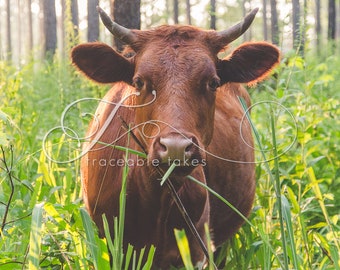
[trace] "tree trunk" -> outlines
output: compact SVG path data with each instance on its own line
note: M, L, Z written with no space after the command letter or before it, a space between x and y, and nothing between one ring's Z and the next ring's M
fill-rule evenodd
M114 4L115 0L110 0L110 13L112 17L113 19L114 17ZM112 42L111 42L114 47L116 46L115 42L115 38L112 34L111 36L112 38ZM117 43L119 42L121 41L117 41Z
M247 6L250 6L250 1L246 0L242 0L242 14L244 18L246 16L248 12L247 11ZM252 36L251 28L253 27L250 27L242 36L244 42L246 42L250 40L251 40Z
M300 38L301 36L301 41L300 52L303 57L305 52L305 47L307 31L307 9L308 7L307 0L303 0L303 20L301 30L300 28L301 33Z
M279 43L279 32L278 17L276 5L276 0L270 0L271 10L271 29L272 43L276 45L280 44Z
M16 20L17 28L16 30L17 38L16 37L17 43L16 41L17 47L16 45L17 51L16 64L20 64L21 60L22 48L22 27L22 15L21 17L22 12L22 8L20 2L20 0L17 0L17 16Z
M173 10L174 8L173 14L174 24L178 24L179 22L178 18L179 16L179 5L178 0L174 0L173 5Z
M171 13L171 0L165 0L166 15L164 16L166 16L166 20L167 24L171 24L170 23L171 14L170 16Z
M42 61L44 60L45 56L45 51L44 53L45 47L45 42L44 23L44 0L39 0L39 12L38 16L39 26L39 34L37 39L38 41L38 45L37 58Z
M55 54L57 41L56 28L56 18L55 5L55 1L53 0L43 0L43 4L44 24L44 30L45 42L43 51L44 53L44 57L47 58L51 58Z
M293 19L293 47L296 51L297 49L299 53L303 53L304 48L302 47L304 46L303 42L302 33L303 35L301 20L301 13L300 0L294 0L292 1Z
M192 24L191 17L191 5L190 0L186 0L186 12L187 20L187 24L191 25Z
M79 35L79 17L78 8L78 4L77 0L71 0L71 19L73 27L74 41L76 43L78 43Z
M6 51L7 51L6 55L6 59L7 61L11 61L12 48L11 37L11 19L10 21L11 15L10 4L10 0L7 0L6 3L6 15L7 13L6 22L7 20L6 27L6 45L7 43Z
M216 29L216 0L210 0L210 29Z
M336 16L336 39L339 39L340 37L340 15L339 17L340 11L340 1L336 2L338 3L337 6L336 14L338 14L338 16Z
M301 41L301 35L300 26L301 28L300 21L300 4L299 0L292 0L292 15L293 33L293 47L294 49L298 49L300 45Z
M88 0L88 4L87 8L88 12L88 32L87 36L88 42L90 42L97 41L99 38L99 17L96 8L99 4L99 0Z
M317 53L320 54L321 48L321 0L317 0L315 1L316 11L316 22L315 26L316 36L316 45Z
M66 1L69 1L67 0L61 0L61 19L59 22L58 27L61 31L61 42L59 42L60 47L59 50L61 53L61 57L66 58L67 42L66 43L67 35L66 31L67 25L67 15L66 17L67 11L67 6Z
M115 22L127 28L132 29L140 29L141 22L140 17L140 0L114 0L113 5L113 15ZM114 39L116 47L119 51L123 51L123 45L124 45L120 40L116 39Z
M27 51L27 55L30 59L32 57L33 43L33 25L31 8L32 0L26 0L27 17L28 21L27 30L27 47L26 45Z
M328 39L332 41L335 40L336 26L336 11L335 0L329 0L328 3Z
M263 12L263 36L264 40L268 40L268 32L267 15L267 0L264 0L262 1L263 7L262 6Z
M1 40L0 41L0 61L3 61L4 60L3 56L4 56L3 48ZM0 19L0 36L2 39L2 34L1 36L2 30L2 22Z

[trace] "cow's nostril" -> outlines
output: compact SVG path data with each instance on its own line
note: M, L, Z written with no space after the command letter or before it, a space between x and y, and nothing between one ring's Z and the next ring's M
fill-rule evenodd
M159 151L164 152L168 151L167 150L167 149L166 145L162 144L161 140L160 142L159 140L159 149L160 147Z
M191 142L185 149L185 153L189 153L191 150L192 152L192 150L194 146L195 145Z

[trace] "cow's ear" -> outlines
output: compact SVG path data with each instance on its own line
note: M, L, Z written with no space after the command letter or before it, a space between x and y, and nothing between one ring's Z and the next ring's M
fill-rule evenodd
M268 43L262 42L252 42L250 43L246 43L240 46L236 49L233 52L228 58L219 61L217 65L217 71L222 83L233 82L253 84L264 79L279 62L280 56L279 50L274 46Z
M130 84L133 76L134 68L133 62L119 54L109 46L105 44L101 43L87 43L76 46L72 51L71 54L72 61L75 66L87 76L91 79L97 82L102 83L111 83L120 81L124 81Z

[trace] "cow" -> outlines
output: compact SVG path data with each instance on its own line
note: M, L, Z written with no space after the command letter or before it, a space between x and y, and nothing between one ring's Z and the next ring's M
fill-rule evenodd
M169 179L204 244L208 244L204 226L208 223L214 245L218 246L234 235L244 221L242 217L219 199L209 194L205 188L188 178L193 176L197 181L208 186L223 197L246 217L252 209L255 191L255 168L252 132L239 99L244 100L248 107L251 103L249 94L243 84L254 84L266 78L279 62L280 52L276 47L266 42L250 42L239 45L228 57L220 58L219 53L247 30L254 19L257 9L249 13L242 21L226 30L221 31L200 29L192 26L178 25L164 25L148 30L127 29L113 21L102 9L98 8L99 14L108 30L117 38L127 44L129 54L120 53L106 44L98 42L81 44L73 48L71 54L72 62L79 71L95 82L113 85L100 103L88 130L81 165L83 199L90 215L98 227L100 236L104 236L102 214L106 215L113 236L113 217L119 216L119 199L124 168L128 168L127 176L124 239L124 248L130 242L137 250L153 244L156 248L154 268L168 269L171 265L177 267L183 264L174 235L174 229L186 229L192 260L196 265L205 261L205 253L190 230L169 189L160 184L161 175L175 164ZM146 153L146 157L133 153L128 149Z

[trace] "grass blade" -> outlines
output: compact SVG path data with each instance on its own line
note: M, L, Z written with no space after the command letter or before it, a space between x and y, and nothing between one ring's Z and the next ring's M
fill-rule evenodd
M174 231L178 247L185 267L185 269L190 270L194 270L194 266L192 264L189 246L188 240L187 238L184 230L179 230L175 229Z
M323 196L313 169L312 167L309 167L307 170L308 175L312 185L312 188L314 192L316 198L319 204L323 214L328 226L331 233L333 234L334 238L334 243L338 251L340 251L340 248L339 239L334 231L332 223L329 217L328 212L326 206L324 202L324 198Z
M149 250L149 251L146 263L145 264L142 269L143 270L150 270L152 268L153 260L156 248L152 245Z
M133 246L129 244L128 243L127 253L126 251L125 260L125 268L123 269L128 270L129 268L130 263L133 253Z
M114 244L113 244L108 223L107 219L104 213L102 216L103 222L104 232L108 247L109 250L112 255L114 252Z
M166 172L163 176L161 180L161 181L160 185L162 186L168 178L170 175L174 170L177 165L174 163L172 163L168 170Z
M277 145L276 141L275 124L273 114L272 112L270 116L271 121L272 141L273 145L274 165L273 172L274 170L274 175L270 174L273 183L275 188L276 200L277 198L279 216L282 245L284 256L283 255L285 269L288 270L289 268L289 258L287 244L286 236L285 231L282 204L281 188L280 175L278 159ZM260 146L262 153L262 146Z
M258 145L263 158L265 167L268 174L274 187L277 202L278 206L280 227L282 242L282 247L284 255L283 257L284 269L289 269L289 258L287 250L287 243L284 228L284 221L282 211L281 187L280 178L278 158L275 130L275 123L272 114L270 115L271 121L270 120L272 135L274 168L273 167L274 174L273 174L265 155L265 152L262 146L260 138L256 128L251 119L249 113L245 100L239 96L239 100L246 114L247 119L249 122L255 136L255 139Z
M299 264L298 257L296 253L296 249L294 235L293 227L292 223L290 205L288 199L283 195L281 196L282 206L282 211L283 219L285 220L288 236L290 244L292 260L294 267L294 269L300 269Z
M139 255L139 257L136 270L140 270L141 268L142 261L144 254L145 251L145 247L141 249Z
M249 220L247 217L246 217L236 208L228 201L223 197L215 191L205 184L200 182L200 181L193 177L189 175L187 178L204 188L228 206L240 216L256 233L260 236L262 240L270 250L274 256L275 256L279 263L282 268L283 266L282 261L276 253L269 241L267 236L262 232L257 229Z
M29 269L40 269L40 256L41 246L42 230L43 226L42 219L44 203L39 203L41 204L36 204L33 209L32 216L31 226L30 243L29 255L28 259L29 261Z
M89 215L86 210L82 208L80 211L82 222L85 230L87 242L88 245L92 256L95 269L99 270L110 269L110 265L108 253L106 247L106 245L103 240L100 240L96 232L93 227L93 223Z
M129 155L129 148L125 148L125 164L123 168L122 177L122 183L121 190L119 198L119 217L114 217L114 239L112 256L113 266L114 269L122 269L123 265L124 256L123 245L123 241L125 221L126 197L127 180L128 176L129 169L127 160ZM127 146L129 146L129 135L128 137ZM125 262L128 263L130 262Z
M214 256L212 248L213 244L210 233L208 224L206 222L204 225L205 232L207 239L207 245L209 257L209 265L208 269L211 270L215 270L216 268L217 267L213 264L214 258Z

